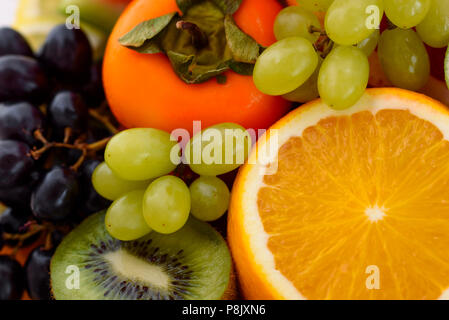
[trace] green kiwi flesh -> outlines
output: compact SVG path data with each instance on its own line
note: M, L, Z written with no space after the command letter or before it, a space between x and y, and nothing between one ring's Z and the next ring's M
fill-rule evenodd
M105 212L100 212L88 218L69 234L58 247L52 260L50 270L53 297L58 300L171 300L180 299L184 300L221 299L230 284L232 265L230 253L224 239L208 224L191 218L182 229L171 235L164 235L153 232L146 236L135 241L123 242L111 237L107 231L104 224Z

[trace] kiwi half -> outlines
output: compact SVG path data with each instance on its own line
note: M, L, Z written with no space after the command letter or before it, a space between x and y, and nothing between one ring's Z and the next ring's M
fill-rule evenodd
M68 235L58 247L52 260L50 269L53 297L58 300L168 300L181 299L208 300L232 298L234 289L231 257L226 242L213 228L206 223L191 218L182 229L172 235L163 235L155 232L135 241L123 242L111 237L105 228L105 212L100 212L88 218Z

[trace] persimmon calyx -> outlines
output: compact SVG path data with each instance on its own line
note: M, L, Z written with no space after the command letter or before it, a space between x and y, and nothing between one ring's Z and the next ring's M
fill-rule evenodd
M238 8L243 0L176 0L182 16L176 12L142 22L119 39L119 43L128 48L143 54L163 53L167 55L176 74L185 82L189 84L201 83L219 75L219 82L223 83L223 72L230 70L245 75L252 75L254 64L264 48L237 26L232 15Z
M191 34L192 38L192 43L195 48L200 49L201 49L208 45L208 39L204 32L195 24L194 23L180 20L176 24L177 29L186 30Z

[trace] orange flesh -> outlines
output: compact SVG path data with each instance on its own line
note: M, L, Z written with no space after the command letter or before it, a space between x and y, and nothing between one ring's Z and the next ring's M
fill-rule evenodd
M434 125L403 110L383 110L375 114L365 111L346 116L328 118L305 130L302 136L290 138L279 150L277 174L264 177L265 186L260 189L258 195L258 208L265 230L269 235L268 248L273 253L277 269L288 279L306 299L437 299L449 285L449 143ZM367 268L373 265L378 267L380 289L368 289L366 283L371 273L367 273Z

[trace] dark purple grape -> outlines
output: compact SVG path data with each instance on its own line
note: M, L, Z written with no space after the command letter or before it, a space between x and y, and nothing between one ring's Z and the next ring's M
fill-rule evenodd
M75 164L82 155L82 151L77 149L68 149L66 150L65 151L65 160L64 164L70 165Z
M89 159L85 161L81 167L81 171L80 172L82 176L81 181L81 182L84 186L90 184L91 184L91 178L94 171L99 164L101 164L101 161L94 159Z
M0 202L1 202L10 207L29 209L30 207L31 193L34 188L39 180L41 175L39 171L33 171L25 182L17 186L8 188L0 188Z
M0 57L0 102L11 101L29 101L38 103L42 102L46 95L47 91L47 79L44 72L35 59L28 57L16 55L8 55Z
M93 143L95 142L112 136L112 135L109 130L105 128L102 126L95 126L94 124L90 124L88 129L87 132L87 137L86 142L89 143Z
M66 235L66 234L58 230L54 230L51 234L51 243L54 248L56 248L62 241Z
M9 256L4 256L0 256L0 300L18 300L21 298L24 288L25 281L24 280L25 277L23 269L19 263L15 260Z
M5 233L16 235L24 234L29 231L28 222L34 218L31 216L29 208L25 209L13 208L15 209L7 209L4 213L0 214L0 225L3 229ZM34 236L28 237L23 241L22 245L25 246L29 245L35 242L39 237L41 233L36 233ZM16 246L19 242L19 240L13 239L5 239L4 243L12 247Z
M92 174L95 169L101 162L98 160L92 160L92 159L84 162L81 168L81 181L83 193L84 214L87 215L97 212L106 208L111 204L111 201L104 198L97 193L93 187L91 180Z
M17 206L23 204L29 204L30 199L32 190L30 188L27 183L25 183L18 186L13 187L9 188L0 188L0 202L1 202L8 206Z
M14 187L23 182L30 173L32 169L34 161L29 154L31 149L24 143L18 141L8 140L0 140L0 188L5 188Z
M36 142L34 135L34 131L38 129L43 129L45 120L43 115L39 109L27 102L21 102L13 104L0 104L0 139L4 139L19 140L33 146Z
M27 290L31 298L35 300L51 300L50 277L50 265L51 259L54 253L54 250L46 250L42 247L36 247L30 254L27 260L25 265L26 283Z
M98 61L91 66L89 79L88 83L84 86L83 90L83 94L90 107L98 107L105 99L105 95L103 87L102 76L102 61Z
M0 213L0 228L4 230L2 231L9 234L25 234L28 230L27 224L32 218L29 207L27 208L7 208L4 212ZM34 243L39 237L39 233L27 238L23 243L23 245L28 245ZM4 243L12 247L18 244L18 240L9 239L4 241Z
M43 46L40 50L38 54L39 59L48 71L57 77L62 81L67 82L76 82L87 80L92 62L92 49L88 39L84 32L80 29L68 29L64 23L53 28L50 32Z
M56 166L52 168L44 177L33 192L31 198L31 208L33 213L36 218L58 222L65 220L75 213L76 209L79 205L78 201L79 187L75 172L68 169Z
M14 30L8 27L2 27L0 30L0 56L9 55L13 55L11 54L17 55L28 56L32 57L33 53L28 43L21 34Z
M28 210L23 209L19 209L7 208L0 214L0 227L4 232L12 234L18 234L23 233L27 230L24 228L29 219L30 213Z
M5 243L5 242L3 238L3 231L1 227L0 228L0 249L1 251L3 247Z
M64 131L64 129L68 127L73 129L76 133L80 133L86 129L88 114L87 107L81 95L70 91L62 91L57 93L48 107L47 112L51 123L60 133Z

